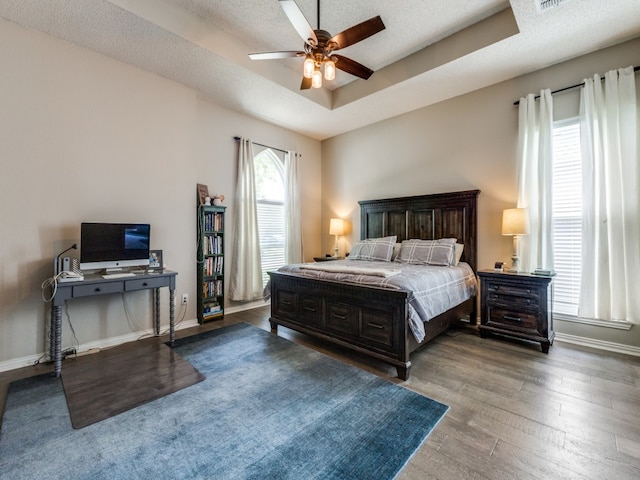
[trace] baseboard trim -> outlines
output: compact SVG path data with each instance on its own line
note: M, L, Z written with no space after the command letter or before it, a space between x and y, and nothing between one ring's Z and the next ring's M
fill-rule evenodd
M598 349L635 356L640 356L640 347L638 347L622 344L583 337L556 332L555 340L561 342L584 346Z
M152 328L145 330L99 340L82 344L77 347L78 355L90 353L94 353L103 349L135 341L145 337L149 337L154 335ZM46 361L44 352L41 353L0 362L0 372L12 370L25 367L32 366L39 360ZM183 321L175 327L175 331L193 327L198 325L198 321L194 318L193 320ZM168 334L169 329L169 324L160 326L160 332L162 336Z

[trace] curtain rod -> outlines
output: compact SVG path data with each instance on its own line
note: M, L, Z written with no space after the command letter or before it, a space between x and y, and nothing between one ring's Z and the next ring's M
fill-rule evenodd
M552 91L551 94L555 94L558 93L575 88L579 87L584 86L584 82L581 82L581 83L573 85L556 90ZM640 70L640 66L635 66L634 68L634 72L636 72ZM520 102L520 100L518 100L513 103L514 106L518 106ZM533 98L538 99L539 99L541 95L537 95Z
M273 147L256 142L252 141L253 144L266 148L273 149L271 150L276 150L283 153L288 153L288 151L281 149ZM238 141L242 138L240 137L237 136L233 137L235 141Z

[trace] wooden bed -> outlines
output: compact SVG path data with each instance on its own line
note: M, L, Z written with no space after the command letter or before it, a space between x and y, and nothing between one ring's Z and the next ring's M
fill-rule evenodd
M476 324L476 297L471 299L424 323L426 335L424 340L418 344L411 332L408 322L408 292L308 278L289 273L270 272L271 301L270 330L275 334L279 325L361 352L395 366L400 379L408 380L411 364L409 355L467 315L471 323ZM458 192L378 200L361 201L361 239L398 235L397 242L408 239L431 239L454 237L465 246L461 261L467 262L475 272L477 268L477 198L480 190Z

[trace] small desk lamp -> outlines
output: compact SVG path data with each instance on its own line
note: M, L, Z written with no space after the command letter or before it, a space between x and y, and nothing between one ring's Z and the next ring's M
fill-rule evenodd
M528 235L530 230L528 212L526 208L512 208L503 210L502 227L502 235L513 235L513 245L512 268L508 271L515 272L519 272L519 250L518 239L520 235Z
M334 258L338 258L338 236L344 235L345 228L344 224L344 220L339 218L330 218L330 225L329 234L335 236Z

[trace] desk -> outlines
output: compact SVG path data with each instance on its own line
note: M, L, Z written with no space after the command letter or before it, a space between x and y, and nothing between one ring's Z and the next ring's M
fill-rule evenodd
M56 377L60 377L62 362L61 354L62 326L62 307L67 300L71 299L147 289L154 289L154 335L160 335L160 295L159 288L168 287L170 291L170 344L174 343L175 293L175 281L177 272L164 271L160 273L138 274L132 277L110 278L104 278L100 275L92 274L86 275L83 281L58 283L56 293L51 302L50 347L50 356L54 364L54 370Z

